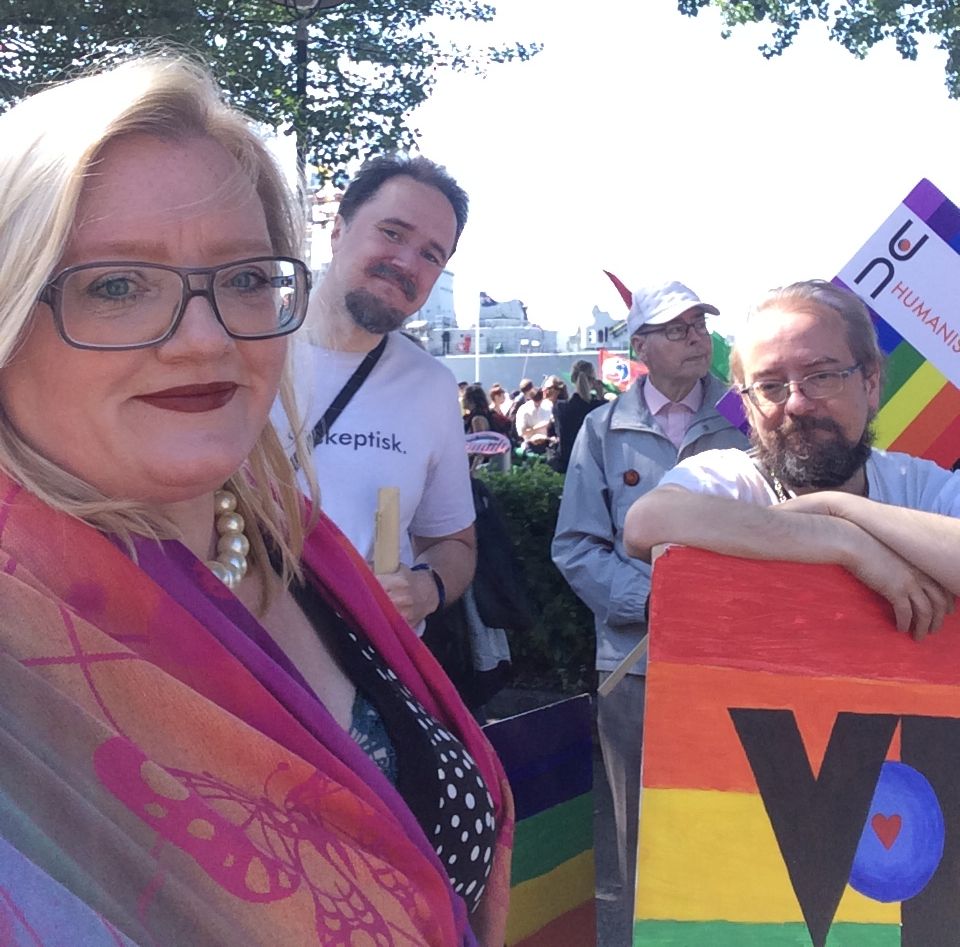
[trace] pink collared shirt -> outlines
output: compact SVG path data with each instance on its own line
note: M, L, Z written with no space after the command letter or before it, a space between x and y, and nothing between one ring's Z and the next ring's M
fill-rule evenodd
M648 407L663 432L678 450L681 445L684 437L703 401L703 383L695 384L689 393L680 402L674 402L656 388L648 377L643 386L642 393Z

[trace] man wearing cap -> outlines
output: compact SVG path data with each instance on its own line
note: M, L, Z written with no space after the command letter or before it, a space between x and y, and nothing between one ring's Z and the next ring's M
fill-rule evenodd
M711 448L747 448L747 438L716 411L715 406L727 387L709 372L713 352L705 314L719 314L682 283L671 283L634 292L627 325L637 359L645 365L648 373L616 400L588 414L575 441L567 474L552 550L553 560L575 592L594 612L597 641L597 667L602 681L622 662L646 632L646 607L650 586L650 566L627 555L623 545L623 521L634 500L655 487L664 473L682 459ZM642 724L646 661L638 661L608 696L598 698L598 726L605 767L613 798L621 876L624 936L631 920L636 856Z

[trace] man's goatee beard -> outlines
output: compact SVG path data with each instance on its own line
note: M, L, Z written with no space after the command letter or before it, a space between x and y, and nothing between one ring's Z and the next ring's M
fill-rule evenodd
M345 307L357 326L372 334L383 335L400 328L409 314L397 308L389 306L378 297L369 291L361 289L348 292L344 298Z
M874 435L869 421L859 440L852 443L848 441L837 423L831 419L800 416L791 419L790 423L774 432L773 441L768 447L761 444L755 433L751 435L759 463L778 479L794 488L835 489L841 487L859 471L870 455ZM830 440L822 440L813 435L817 431L824 431L835 435Z

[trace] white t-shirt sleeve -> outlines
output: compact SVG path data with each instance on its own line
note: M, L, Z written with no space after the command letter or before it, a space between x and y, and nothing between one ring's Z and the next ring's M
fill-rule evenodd
M910 508L960 518L960 472L950 472L930 461L895 452L888 453L880 450L874 450L867 467L871 498L879 501Z
M715 449L702 452L682 461L664 474L657 486L673 485L697 493L743 500L761 505L771 505L777 498L748 455L739 449Z
M518 409L515 418L515 426L518 436L523 437L524 431L527 424L527 419L533 408L533 403L528 401L521 405Z
M952 473L940 492L935 504L936 511L953 517L960 518L960 471Z

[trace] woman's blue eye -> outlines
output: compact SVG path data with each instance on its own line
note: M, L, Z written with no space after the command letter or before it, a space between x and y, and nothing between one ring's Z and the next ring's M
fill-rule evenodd
M95 284L91 288L93 292L102 294L110 298L119 299L130 293L132 289L130 280L125 277L111 277L102 280Z

